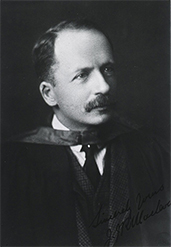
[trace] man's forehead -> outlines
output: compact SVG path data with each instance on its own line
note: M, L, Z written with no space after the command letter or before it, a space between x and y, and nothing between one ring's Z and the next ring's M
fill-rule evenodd
M83 44L84 46L92 44L93 45L95 43L101 45L99 44L105 43L110 46L110 45L107 39L104 34L97 30L93 29L81 29L77 30L73 29L68 29L61 31L56 39L55 44L55 50L58 51L63 47L66 45L66 49L68 48L81 47Z
M75 38L76 36L83 35L93 35L91 36L95 35L100 34L98 35L106 36L103 33L98 30L91 28L93 29L81 28L77 29L73 28L67 28L65 29L64 29L58 33L58 37L57 40L60 40L61 37L68 38L66 37Z
M80 60L82 58L83 59L87 57L88 56L95 55L95 54L100 57L100 53L101 54L112 57L112 50L110 45L107 39L104 35L104 34L96 30L74 30L68 29L60 32L55 42L55 46L54 50L56 58L60 63L59 59L63 60L74 57L78 56Z

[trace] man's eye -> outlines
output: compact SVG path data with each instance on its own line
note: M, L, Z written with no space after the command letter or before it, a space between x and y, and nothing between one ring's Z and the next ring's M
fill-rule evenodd
M73 80L78 79L78 80L83 79L84 79L88 76L87 75L86 73L81 73L77 75L76 75Z
M107 67L105 67L103 71L105 73L103 74L109 75L109 76L114 74L114 68L111 66Z

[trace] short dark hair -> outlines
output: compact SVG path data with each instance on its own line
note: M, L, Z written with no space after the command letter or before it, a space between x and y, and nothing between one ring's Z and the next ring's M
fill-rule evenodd
M36 73L38 77L39 82L45 81L49 81L50 83L54 84L54 75L52 67L56 62L54 56L54 46L56 39L61 31L69 29L72 30L96 30L104 34L105 36L108 40L112 48L112 44L108 36L98 25L93 22L89 20L83 19L75 19L73 20L66 20L61 22L57 25L51 28L44 33L37 41L33 49L33 60L35 67Z

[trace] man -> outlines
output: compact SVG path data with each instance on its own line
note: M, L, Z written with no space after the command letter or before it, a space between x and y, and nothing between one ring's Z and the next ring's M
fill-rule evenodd
M4 164L3 171L3 200L2 204L3 240L3 245L30 246L151 246L169 246L169 223L168 219L170 203L168 193L169 184L167 177L168 154L164 144L159 148L158 140L119 122L113 110L115 105L116 81L115 59L113 53L112 45L106 34L94 24L88 21L75 20L77 21L63 21L40 37L33 50L34 61L40 84L39 88L42 96L46 103L53 108L52 127L41 127L17 138L6 145L3 157Z

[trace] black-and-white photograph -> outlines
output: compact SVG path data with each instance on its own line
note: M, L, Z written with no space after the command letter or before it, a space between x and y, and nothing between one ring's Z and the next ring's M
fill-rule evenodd
M1 1L1 151L1 246L73 246L77 247L154 246L171 246L170 229L170 82L170 1L28 1Z

